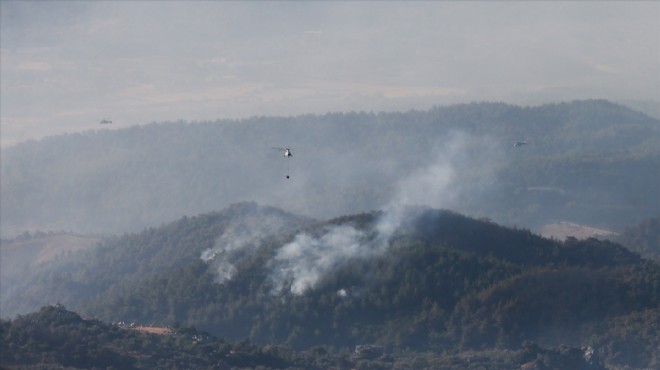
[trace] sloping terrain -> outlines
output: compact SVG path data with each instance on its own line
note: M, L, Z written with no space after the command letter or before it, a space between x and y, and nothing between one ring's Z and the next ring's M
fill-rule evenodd
M95 368L145 369L162 368L214 368L219 369L242 368L273 369L388 369L413 370L425 367L452 370L477 368L486 366L494 370L507 370L521 366L527 369L546 368L581 368L600 370L605 369L590 348L584 349L566 347L556 348L545 348L535 345L529 345L518 351L473 351L457 353L434 353L386 352L382 347L367 345L356 347L354 352L331 353L320 347L299 353L284 345L255 346L246 341L232 343L192 328L174 327L165 335L152 335L124 329L95 320L84 319L60 305L44 307L37 312L9 321L0 320L0 344L4 350L0 354L0 367L12 369L46 368L50 369Z
M12 314L10 300L21 300L20 295L16 295L15 288L22 285L26 277L44 269L48 270L57 269L67 265L78 254L92 251L99 243L100 238L60 233L38 233L34 235L24 234L15 240L3 240L0 244L0 312L5 316ZM42 301L41 304L50 304L58 301L54 296L52 301ZM27 310L34 309L34 305L23 307ZM23 306L19 302L16 306Z
M236 343L234 351L249 355L241 366L264 364L251 356L274 356L277 363L263 366L312 368L281 351L300 351L319 368L421 367L468 368L484 365L570 368L590 350L609 369L659 367L660 267L653 259L657 248L657 218L660 207L660 126L658 120L609 102L596 100L523 107L494 103L475 103L400 113L337 113L291 117L259 117L238 121L165 123L55 137L24 143L2 152L2 236L17 235L2 242L1 316L16 318L2 326L26 323L21 316L59 301L85 317L111 322L133 322L161 327L184 325ZM551 220L621 231L615 242L588 238L546 239L534 232ZM111 342L78 353L82 362L99 354L133 367L173 367L177 359L154 365L151 356L113 350L120 344ZM225 343L213 341L208 353L181 354L181 367L213 366L204 355L229 349ZM70 311L46 309L47 323L60 316L82 331L98 332L108 329L76 319ZM441 353L447 356L422 355L399 363L387 357L352 358L330 355L355 351L357 355L371 357L375 353ZM22 233L26 230L71 230L100 233L98 242L68 233ZM21 335L12 338L25 350L52 330L39 331L26 343ZM50 347L44 359L67 367L55 354L63 348ZM290 146L295 156L286 159L272 147ZM190 338L164 338L156 346L179 344ZM78 338L68 330L60 338Z
M44 234L32 236L28 235L17 239L5 242L0 244L0 252L2 255L2 270L7 273L15 268L27 268L48 262L64 254L86 250L95 246L99 239L94 237L83 236L67 234Z
M523 350L530 341L545 347L568 345L576 348L591 346L604 363L612 368L623 366L657 367L659 338L642 327L660 318L660 266L616 244L595 239L558 241L545 239L526 230L511 229L451 212L417 207L349 215L327 221L315 221L254 204L238 204L220 212L201 215L107 241L62 271L53 269L34 273L15 292L18 298L39 305L37 298L58 300L82 314L108 322L123 321L165 326L177 323L198 328L232 342L248 338L257 345L286 344L297 350L312 350L316 345L331 350L345 350L368 344L399 351L483 351L496 349ZM632 350L625 344L632 340L641 343Z
M74 307L73 303L87 300L111 286L148 278L158 274L166 274L200 259L200 255L206 250L212 249L221 234L236 240L249 237L248 231L256 230L277 239L277 233L284 233L310 223L311 219L293 215L271 207L259 207L251 202L233 205L222 211L179 220L157 229L151 228L137 234L128 234L121 237L105 237L95 248L82 250L42 264L37 268L25 268L17 263L18 268L4 270L2 295L2 315L6 317L35 310L44 305L61 302ZM26 245L42 245L47 239L36 238L25 241ZM15 241L7 246L23 246L23 241ZM3 259L3 263L11 264L13 260L9 258Z

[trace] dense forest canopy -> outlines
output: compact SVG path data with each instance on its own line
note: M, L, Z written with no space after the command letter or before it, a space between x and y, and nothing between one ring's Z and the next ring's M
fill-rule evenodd
M60 302L80 313L107 322L134 322L162 326L182 325L196 328L233 343L248 339L258 346L285 345L296 351L313 351L317 347L333 353L345 353L365 344L390 352L409 351L454 354L458 351L514 351L553 354L548 348L593 348L598 358L611 368L658 366L660 343L653 330L660 317L660 266L615 243L593 239L557 241L543 238L527 230L513 229L448 211L422 207L395 208L319 221L251 203L240 203L217 212L182 218L175 222L118 237L105 238L98 246L67 258L53 260L22 276L14 275L10 289L3 288L3 313L26 313L53 302ZM539 360L535 355L523 362Z
M121 324L106 324L97 320L85 319L61 305L45 306L37 312L6 321L0 320L0 343L5 351L0 352L0 363L3 367L21 369L43 368L54 369L86 368L133 369L171 368L256 369L324 370L329 369L387 369L414 370L422 368L453 369L477 369L486 367L493 370L507 370L524 366L528 368L563 368L601 370L606 368L591 347L583 348L564 346L545 348L533 343L527 343L522 349L514 351L508 350L469 351L454 353L385 351L382 347L371 345L357 345L354 351L331 352L323 347L315 347L309 350L297 351L286 345L257 346L246 340L231 343L205 332L191 328L176 326L165 328L164 334L149 334L141 332L143 327Z
M139 230L181 217L217 210L239 201L256 201L320 219L378 209L400 202L447 208L477 217L487 217L500 223L535 228L551 220L562 220L618 229L658 215L660 176L660 126L658 120L608 101L592 100L526 107L497 103L477 103L435 107L429 110L392 113L349 112L289 117L257 117L241 120L156 123L116 130L101 130L58 136L20 144L2 151L2 232L5 237L31 230L62 230L83 233L116 233ZM286 159L272 147L291 147L294 157ZM520 140L528 144L514 148L514 144Z

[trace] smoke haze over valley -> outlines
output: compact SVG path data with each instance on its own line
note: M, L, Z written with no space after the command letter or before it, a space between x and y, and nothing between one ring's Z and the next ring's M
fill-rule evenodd
M0 1L0 368L56 368L471 369L567 369L622 370L660 368L660 2L156 2ZM136 330L146 323L152 335Z
M654 2L554 3L499 2L495 4L448 2L396 3L333 3L111 2L107 3L2 1L1 43L2 235L9 238L28 230L63 230L84 233L112 233L135 231L180 217L216 210L241 201L254 201L312 217L325 218L385 208L392 204L412 204L451 209L511 225L538 228L549 221L591 223L604 228L620 228L656 214L658 201L648 190L658 183L654 176L648 182L632 180L655 164L660 96L660 5ZM651 113L651 118L638 115L585 99L624 101L635 110ZM270 147L293 146L294 157L286 163ZM521 139L530 144L515 151L510 146ZM464 104L477 101L504 101L500 103ZM279 181L291 173L292 181Z
M327 218L408 204L450 209L477 217L486 217L500 223L538 229L549 222L564 221L617 230L657 215L660 208L658 167L660 138L658 120L606 101L593 100L540 106L531 108L495 103L464 104L402 113L339 113L290 117L265 117L234 121L173 122L122 129L53 137L37 142L28 142L2 151L2 233L7 237L31 230L89 233L120 233L157 225L180 217L220 209L240 201L253 201L315 218ZM295 156L286 159L273 146L291 145ZM525 139L529 144L517 148L512 144Z

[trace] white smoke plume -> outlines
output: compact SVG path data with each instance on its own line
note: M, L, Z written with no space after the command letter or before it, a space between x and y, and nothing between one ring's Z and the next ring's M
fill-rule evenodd
M398 185L398 192L387 208L397 208L403 205L414 205L427 206L436 208L448 206L456 196L458 192L455 182L457 178L457 171L461 167L470 139L465 133L452 133L448 138L439 141L437 149L426 166L420 168L400 181Z
M368 242L365 233L350 226L337 226L329 229L319 237L314 237L307 234L298 234L293 241L283 246L273 260L273 272L271 276L275 291L279 292L289 283L292 294L302 294L308 289L314 287L321 278L345 261L355 258L365 258L379 253L378 246Z
M392 236L411 215L412 206L425 206L439 208L446 207L452 203L459 192L457 181L460 177L457 169L475 159L465 153L468 148L476 145L486 148L490 145L488 140L471 138L461 133L454 133L447 138L432 157L428 165L415 171L400 182L397 194L390 204L383 206L384 211L375 227L375 236L368 237L365 233L350 226L345 225L329 228L321 237L315 237L305 234L300 234L291 242L280 249L272 262L273 271L271 276L276 292L289 287L292 294L302 294L309 289L313 289L320 280L338 266L348 260L368 258L385 253Z
M293 241L281 247L269 263L271 284L275 293L289 290L291 294L300 295L317 286L320 281L340 265L350 260L371 258L386 252L392 235L412 216L413 206L444 208L457 206L459 196L466 188L463 183L474 178L484 179L488 177L485 172L476 177L471 172L483 170L489 166L495 156L493 150L497 146L492 140L472 137L461 133L455 133L438 140L438 150L430 157L427 165L413 171L400 181L396 194L392 201L382 207L383 211L372 232L361 231L349 225L344 225L329 227L319 236L302 233L295 236ZM235 272L235 262L242 253L255 249L267 233L274 234L278 229L260 222L253 225L241 225L220 237L216 248L206 251L201 257L206 260L213 260L217 269L219 282L230 279Z
M222 235L218 237L213 248L210 248L201 253L201 259L211 264L215 267L216 275L216 281L222 283L232 278L237 271L236 264L245 256L253 253L266 242L269 237L275 235L285 228L287 224L282 218L272 215L255 214L240 218L239 222L232 223L226 227Z

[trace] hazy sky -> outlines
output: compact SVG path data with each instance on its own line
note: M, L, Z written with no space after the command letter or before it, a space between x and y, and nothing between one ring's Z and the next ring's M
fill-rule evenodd
M660 100L660 1L556 2L305 2L47 1L1 1L1 57L0 102L2 146L59 133L104 128L98 122L112 119L114 128L159 121L215 119L357 110L378 111L425 109L434 105L484 100L529 104L586 98Z

